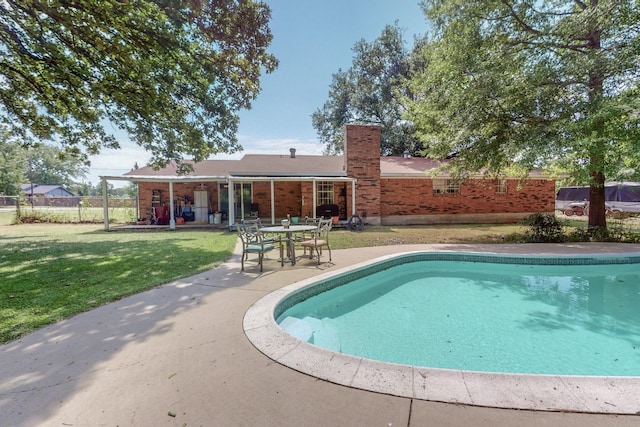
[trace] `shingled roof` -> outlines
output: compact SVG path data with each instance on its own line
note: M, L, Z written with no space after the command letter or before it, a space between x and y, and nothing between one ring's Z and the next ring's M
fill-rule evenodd
M193 164L195 170L188 174L188 178L225 178L230 176L235 177L288 177L292 178L319 177L347 177L344 165L344 156L300 155L275 155L247 154L238 160L207 160ZM380 158L381 177L425 177L427 172L441 166L443 162L436 160L420 157L398 157L386 156ZM165 178L177 176L177 166L172 162L165 168L158 170L154 170L150 167L145 167L134 170L123 175L136 178L147 177ZM544 175L537 171L531 171L529 176L539 176Z
M297 155L293 157L289 155L270 155L248 154L237 160L207 160L193 164L195 170L187 176L212 177L242 176L255 177L345 177L346 173L344 169L344 156ZM381 176L424 176L425 171L438 167L441 163L434 160L423 158L381 157ZM177 175L177 166L172 162L165 168L158 170L154 170L150 167L143 167L124 174L124 176L148 176L152 177L173 176Z

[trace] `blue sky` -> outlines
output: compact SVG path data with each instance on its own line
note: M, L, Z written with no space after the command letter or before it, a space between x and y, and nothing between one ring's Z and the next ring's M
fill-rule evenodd
M361 39L372 41L380 35L385 25L392 25L397 20L409 47L413 45L413 35L426 33L426 21L416 0L266 0L272 11L270 27L274 37L269 50L280 60L278 70L261 78L262 91L252 105L251 110L241 112L238 138L245 151L231 156L217 156L212 158L239 158L245 154L288 154L291 147L296 148L298 154L321 154L323 149L311 124L311 114L325 103L333 74L340 69L348 69L352 64L354 44ZM96 185L101 175L120 175L130 170L136 162L141 166L145 165L150 156L142 149L122 138L120 151L104 151L101 155L92 157L92 166L87 180Z

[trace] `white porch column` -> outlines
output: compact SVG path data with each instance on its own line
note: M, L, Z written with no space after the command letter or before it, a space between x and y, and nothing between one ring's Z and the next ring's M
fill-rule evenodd
M173 181L169 181L169 187L170 207L169 205L170 213L170 229L175 229L176 225L174 213L174 204L173 185Z
M229 226L235 225L234 198L234 186L233 181L230 177L227 182L228 182L228 220Z
M274 196L275 192L274 187L274 179L270 180L270 186L271 206L271 224L275 224L275 200Z
M106 178L101 178L102 189L103 201L103 206L104 226L104 230L107 231L109 230L108 206L108 200L107 183Z
M312 209L313 218L316 219L317 197L317 183L315 179L313 179L312 184L313 195L312 200Z

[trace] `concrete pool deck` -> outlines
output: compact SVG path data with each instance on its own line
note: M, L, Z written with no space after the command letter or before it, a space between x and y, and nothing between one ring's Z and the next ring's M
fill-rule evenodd
M275 362L256 349L247 338L243 329L243 318L248 309L262 297L286 285L388 254L418 250L456 250L499 253L537 253L544 254L640 252L640 245L592 244L549 245L410 245L333 251L333 262L317 266L315 261L302 260L293 266L266 260L263 274L251 260L244 273L240 273L238 250L228 262L213 270L167 284L96 309L42 329L21 339L0 346L0 426L159 426L425 426L485 426L508 425L531 426L640 426L640 416L498 409L470 405L441 403L366 391L339 385L304 374ZM640 412L640 396L636 396L637 404Z

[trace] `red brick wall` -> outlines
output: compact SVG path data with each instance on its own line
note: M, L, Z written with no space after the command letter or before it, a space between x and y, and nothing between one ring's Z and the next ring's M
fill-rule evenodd
M274 184L275 214L276 220L280 218L284 218L288 215L295 216L301 216L301 182L275 182Z
M357 179L356 188L356 210L368 223L379 224L381 215L380 149L380 126L346 125L345 130L345 140L344 144L345 160L345 169L348 176ZM351 212L350 206L347 212Z
M270 218L271 214L271 197L270 182L253 182L253 194L252 198L254 203L258 203L259 213L260 218ZM237 217L239 213L236 212Z
M301 200L300 215L302 218L307 217L314 218L313 205L313 182L301 182Z
M539 179L525 181L518 186L518 180L508 180L508 190L506 194L497 194L490 180L467 180L461 185L459 194L432 194L432 179L385 179L382 182L381 196L382 216L405 215L476 214L553 212L555 204L555 181Z

